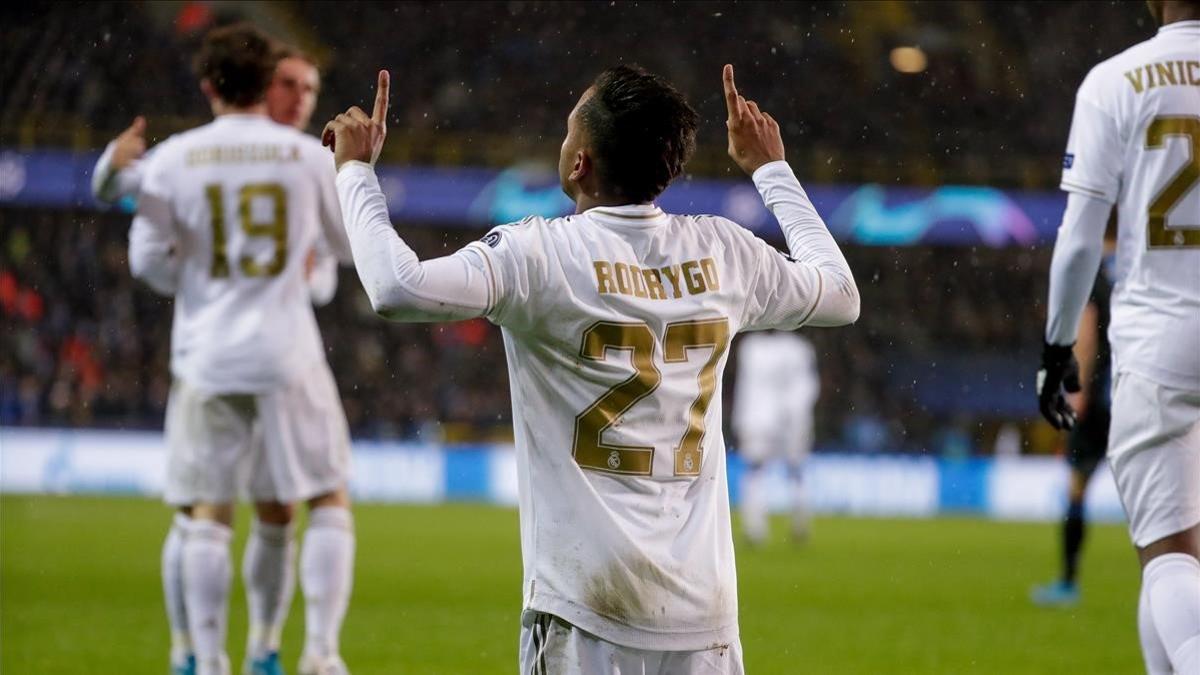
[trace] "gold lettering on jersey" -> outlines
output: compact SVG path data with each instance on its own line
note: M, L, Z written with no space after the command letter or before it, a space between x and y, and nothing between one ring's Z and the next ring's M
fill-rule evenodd
M299 146L263 145L239 145L235 146L213 146L197 148L188 151L185 157L185 164L190 167L215 164L228 164L297 162L301 160L300 150Z
M617 293L616 287L613 278L613 268L610 262L604 261L594 261L593 263L597 281L598 290L600 294Z
M1161 84L1178 85L1173 67L1173 63L1154 63L1156 75Z
M1125 72L1124 75L1129 81L1137 94L1140 94L1144 88L1142 73L1140 69Z
M630 265L634 293L635 297L643 298L647 298L648 294L643 276L642 271L639 267Z
M653 268L647 268L642 270L644 279L650 299L658 300L661 299L667 299L667 294L662 284L660 274L658 270Z
M698 295L721 289L716 260L710 257L657 268L643 268L632 264L595 260L593 264L598 293L627 295L645 299L658 300L683 298L685 288L688 295ZM664 276L669 283L673 292L669 294L663 282Z
M682 272L686 282L686 286L690 294L694 295L698 295L705 292L706 288L702 275L699 270L699 265L698 261L688 261L682 264Z
M705 258L700 260L700 264L707 290L712 291L716 291L720 289L720 285L717 273L715 262L713 258Z
M682 289L679 283L680 279L679 274L680 265L673 265L671 266L662 268L662 271L672 285L674 292L674 298L678 299L678 298L682 297Z
M1156 62L1138 67L1123 74L1137 94L1161 86L1200 86L1200 61L1177 61Z
M625 295L632 295L632 287L628 265L624 263L615 263L614 267L617 283L618 293Z

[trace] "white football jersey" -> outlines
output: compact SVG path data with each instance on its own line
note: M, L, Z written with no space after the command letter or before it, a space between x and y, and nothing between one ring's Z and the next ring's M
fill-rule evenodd
M1117 203L1118 214L1117 266L1109 334L1114 356L1113 371L1128 370L1170 387L1200 391L1200 21L1184 21L1163 26L1155 36L1094 67L1078 91L1061 184L1061 189Z
M696 650L729 643L737 637L737 592L721 419L722 378L730 341L736 332L777 327L794 330L812 315L822 290L819 277L724 217L668 215L652 205L593 208L582 214L549 220L535 217L493 231L467 248L484 259L494 295L487 316L503 328L510 377L518 462L525 607L553 614L610 642L641 649Z
M797 333L784 332L751 334L741 339L737 354L737 378L735 383L732 416L733 430L741 437L771 435L810 426L820 386L816 363L816 353L809 341Z
M169 241L178 270L173 289L175 298L171 359L171 372L196 389L213 392L265 392L291 382L324 355L306 281L306 260L323 234L324 246L343 262L351 259L334 185L335 173L332 155L314 138L258 115L223 115L206 125L167 139L144 165L138 214L131 232L131 257L150 247L135 244L145 240Z

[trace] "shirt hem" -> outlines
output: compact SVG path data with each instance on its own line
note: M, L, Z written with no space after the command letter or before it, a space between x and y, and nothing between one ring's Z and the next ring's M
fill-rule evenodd
M693 651L710 649L734 643L739 639L737 623L700 631L659 631L631 626L603 616L586 607L566 599L537 590L525 608L554 615L570 624L611 643L635 649L654 651Z

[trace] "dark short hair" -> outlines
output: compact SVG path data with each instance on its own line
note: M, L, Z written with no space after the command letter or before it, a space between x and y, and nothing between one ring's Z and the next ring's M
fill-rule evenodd
M617 196L635 203L649 202L662 193L673 179L679 175L695 150L695 136L699 116L679 91L663 78L635 66L617 66L604 71L593 82L593 94L580 109L580 118L587 133L601 182Z
M285 59L294 58L302 60L309 64L320 72L320 65L316 59L309 53L295 46L285 43L279 42L274 44L274 50L272 55L273 61L273 65L277 66L279 62Z
M198 78L209 80L219 97L227 103L240 107L252 105L262 100L270 83L277 60L275 47L269 38L250 24L240 23L215 29L206 35L193 63L195 73Z

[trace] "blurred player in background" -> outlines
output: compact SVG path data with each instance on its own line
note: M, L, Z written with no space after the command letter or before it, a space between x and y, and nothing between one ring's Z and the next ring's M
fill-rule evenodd
M223 673L229 669L224 649L233 502L242 491L254 499L257 517L243 563L252 623L245 672L277 673L280 634L291 596L294 553L293 503L307 500L311 510L300 571L306 599L306 643L300 673L344 673L337 638L350 591L354 542L346 489L350 441L335 384L327 366L311 305L314 293L307 282L315 256L349 261L349 251L333 191L333 166L315 139L267 118L266 94L271 88L283 119L296 126L306 123L313 104L304 87L286 83L288 65L274 57L268 39L245 25L213 31L197 58L197 72L217 120L167 140L142 164L138 210L130 236L130 264L134 274L156 290L176 297L171 364L174 380L167 410L168 502L191 510L191 518L179 517L164 549L164 578L172 624L186 626L190 644L175 636L171 658L182 673L188 670L187 650L192 650L200 673ZM315 70L293 63L297 80L315 82ZM185 615L176 606L180 568Z
M1071 428L1075 417L1063 394L1079 389L1072 345L1101 258L1103 233L1114 202L1118 213L1117 273L1112 299L1111 339L1114 377L1108 456L1143 570L1138 622L1142 651L1149 673L1200 673L1200 0L1148 2L1160 28L1157 35L1094 67L1079 88L1061 181L1069 197L1052 259L1045 348L1037 384L1041 411L1056 428Z
M1111 353L1107 332L1110 321L1110 297L1112 289L1107 264L1097 276L1088 303L1084 309L1073 354L1079 366L1080 391L1068 394L1068 401L1076 416L1076 423L1070 431L1067 443L1067 459L1070 470L1069 476L1067 512L1062 525L1062 576L1055 582L1034 588L1032 595L1034 603L1045 606L1070 606L1080 601L1077 582L1078 562L1086 534L1085 500L1090 479L1106 454L1111 414ZM1105 245L1107 250L1116 241L1106 238Z
M818 398L820 385L815 351L809 341L796 332L770 331L748 335L742 339L737 356L737 374L732 421L738 444L737 449L747 464L741 485L742 517L745 535L752 544L763 544L769 535L768 506L765 491L766 470L770 459L784 459L787 463L793 539L804 542L810 533L810 519L803 483L803 465L811 452L813 441L813 409Z
M524 570L520 660L523 673L742 673L737 619L735 571L720 409L721 380L729 341L738 331L852 323L859 314L858 291L845 259L786 162L778 123L735 92L732 66L724 67L730 154L752 179L780 222L794 259L780 253L738 225L721 217L666 215L652 201L680 174L694 147L697 116L680 93L663 79L635 68L613 67L596 78L569 116L558 168L564 190L576 203L576 215L548 220L535 216L500 228L452 255L422 262L395 232L373 167L385 138L389 75L381 71L373 116L353 107L327 125L324 140L334 146L340 199L359 275L376 312L395 321L441 321L485 316L502 327L512 387Z

